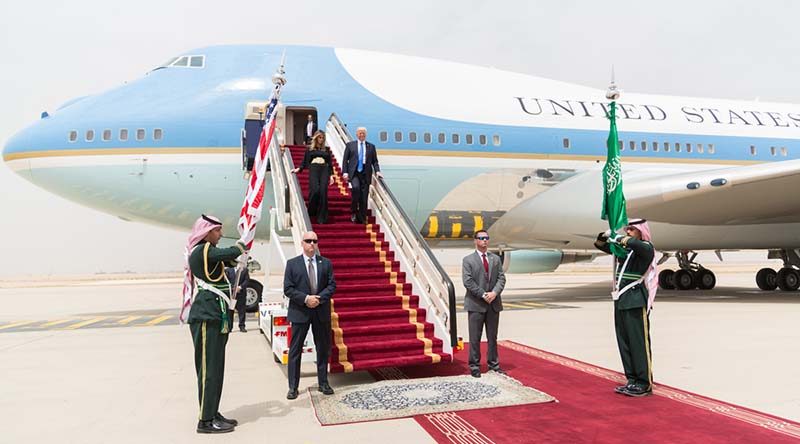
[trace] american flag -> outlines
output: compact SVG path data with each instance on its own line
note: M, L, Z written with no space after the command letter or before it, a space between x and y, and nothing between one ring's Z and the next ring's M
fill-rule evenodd
M246 249L250 249L254 240L257 224L261 218L264 193L267 162L267 151L275 129L277 105L282 84L278 83L272 93L267 106L265 121L260 137L258 148L246 195L240 213L240 217L237 227L242 241L246 243Z

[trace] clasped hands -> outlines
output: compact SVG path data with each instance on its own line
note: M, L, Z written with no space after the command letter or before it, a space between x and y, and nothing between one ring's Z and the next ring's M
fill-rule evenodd
M317 295L308 295L306 299L305 304L308 308L315 308L320 305L321 301L319 296Z
M486 302L490 304L495 300L497 296L496 296L495 292L486 292L485 294L484 292L483 298Z

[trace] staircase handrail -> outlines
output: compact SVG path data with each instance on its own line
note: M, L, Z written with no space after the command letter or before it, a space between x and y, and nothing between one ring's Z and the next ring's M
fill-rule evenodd
M285 169L290 177L288 178L290 210L291 230L297 253L301 254L303 250L301 244L304 233L311 231L312 227L297 175L290 172L295 168L290 149L286 148L282 153L283 164Z
M291 223L290 218L290 190L287 172L284 163L281 158L281 152L276 134L273 135L267 155L269 159L272 176L275 204L278 214L276 219L278 223L278 229L275 231L283 231L290 227Z
M398 247L403 250L402 254L409 258L415 275L426 288L436 309L434 314L449 328L451 346L455 349L458 343L456 313L455 287L452 281L424 239L387 185L382 177L374 176L370 192L377 209L387 221L387 229L390 229L398 241ZM346 144L354 139L335 113L330 116L329 122L339 137ZM340 164L343 168L343 163L340 159Z

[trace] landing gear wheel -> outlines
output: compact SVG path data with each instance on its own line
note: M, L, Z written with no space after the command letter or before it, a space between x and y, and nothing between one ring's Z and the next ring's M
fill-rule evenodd
M762 268L757 272L756 277L756 282L758 286L761 290L771 291L776 289L778 285L777 276L777 272L770 268Z
M693 273L687 270L682 269L675 272L674 278L674 282L676 287L681 290L687 290L692 289L696 287L695 280Z
M246 312L257 312L259 304L262 300L263 285L259 282L251 279L248 283L246 290Z
M660 272L658 276L658 285L663 289L667 290L671 290L675 289L675 280L674 282L675 272L669 269L665 269Z
M702 290L709 290L714 288L716 283L716 279L715 275L711 270L705 269L701 269L696 273L695 278L697 283L697 287Z
M779 288L784 291L796 291L800 286L800 273L796 270L792 268L782 268L777 274L777 283Z

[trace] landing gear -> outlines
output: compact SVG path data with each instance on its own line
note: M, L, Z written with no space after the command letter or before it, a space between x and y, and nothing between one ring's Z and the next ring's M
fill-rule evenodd
M670 290L674 289L687 290L697 288L703 290L709 290L714 288L716 284L716 278L713 272L694 261L698 253L686 251L680 251L675 254L681 269L675 271L668 269L662 270L659 274L659 288Z
M777 272L771 268L763 268L758 271L756 275L756 281L757 285L761 290L770 291L774 290L778 288L783 291L797 291L800 287L800 271L797 270L800 268L800 252L796 249L782 249L778 250L770 250L768 253L768 259L781 259L784 267L777 271Z

